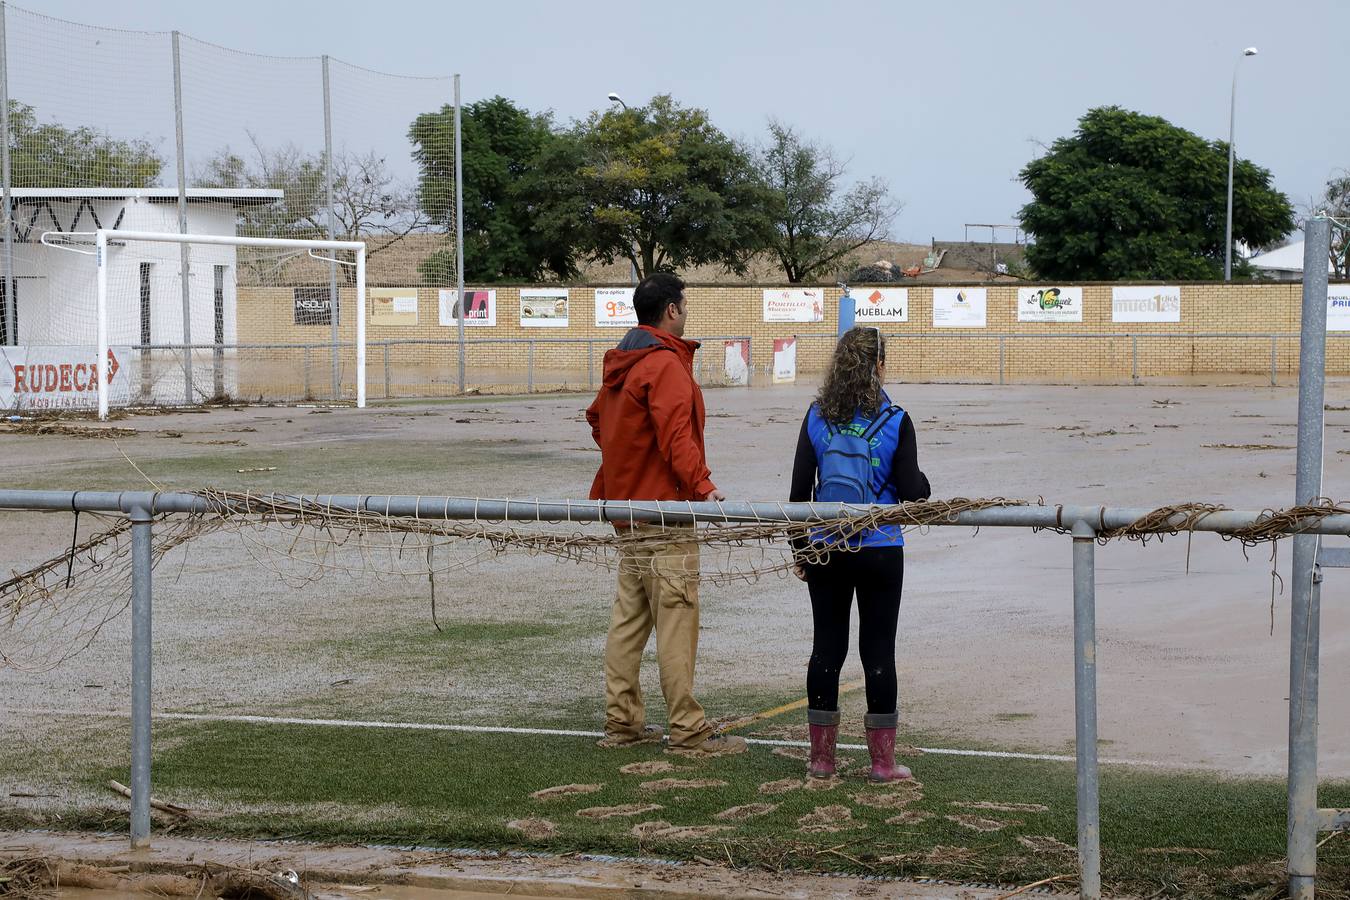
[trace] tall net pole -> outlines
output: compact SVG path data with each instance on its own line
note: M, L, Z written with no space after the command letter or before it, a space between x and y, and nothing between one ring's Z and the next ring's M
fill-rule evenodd
M179 230L181 234L188 234L187 205L187 185L183 120L183 94L180 43L180 33L175 30L172 34L172 45L177 174L178 188L178 208ZM180 280L181 286L184 383L184 403L190 406L194 401L192 358L191 318L192 310L190 272L190 247L185 243L180 246Z
M12 185L11 170L7 42L5 26L6 4L0 1L0 177L3 181L3 212L5 265L4 302L0 307L0 344L17 344L17 301L15 287L13 242L13 216L11 190Z
M465 339L465 310L466 304L464 274L462 164L460 75L454 74L454 149L455 213L456 241L456 278L458 305L457 325L458 335L458 386L460 395L466 392L465 358L466 354Z
M335 240L335 211L334 204L331 88L329 56L325 54L322 58L323 113L325 146L324 157L324 172L326 200L326 232L329 240ZM337 265L334 261L329 267L331 365L331 396L335 400L340 398L339 334L339 295L337 281ZM357 315L364 315L364 310L359 310Z

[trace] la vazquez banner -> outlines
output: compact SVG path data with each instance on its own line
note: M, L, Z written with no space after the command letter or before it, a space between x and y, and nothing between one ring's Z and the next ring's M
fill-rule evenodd
M36 410L90 408L98 406L97 350L89 346L0 346L0 408L16 410ZM130 401L130 378L122 370L121 360L130 358L129 347L117 347L108 350L108 405L127 405Z
M1017 317L1019 322L1068 322L1081 323L1083 319L1083 292L1081 287L1050 287L1038 288L1018 288L1017 299Z

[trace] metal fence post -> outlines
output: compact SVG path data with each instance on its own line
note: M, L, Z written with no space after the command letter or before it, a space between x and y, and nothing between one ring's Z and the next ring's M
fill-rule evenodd
M454 163L455 195L456 247L456 277L458 305L457 330L459 344L458 361L458 389L462 396L466 391L466 367L465 326L466 304L464 276L463 229L462 160L460 74L455 74L453 79L454 93Z
M1132 351L1132 374L1131 379L1133 384L1138 385L1140 382L1138 364L1138 335L1131 335Z
M1077 839L1080 881L1080 896L1085 900L1100 900L1101 895L1096 667L1095 602L1095 549L1096 531L1085 522L1079 521L1072 527L1073 559L1075 690L1075 740L1077 771Z
M1005 366L1006 340L1006 336L999 336L999 378L998 383L1002 386L1005 382Z
M5 269L4 304L0 308L0 345L18 344L16 282L14 266L13 240L14 228L11 190L12 182L10 144L6 17L6 4L0 1L0 138L0 187L3 192L3 215L0 219L5 229L4 240Z
M1310 900L1314 897L1318 835L1317 768L1320 616L1317 559L1320 538L1314 534L1295 534L1293 539L1291 608L1287 834L1288 890L1289 900ZM1322 488L1326 330L1327 259L1330 239L1330 220L1314 216L1306 225L1300 344L1298 437L1295 504L1316 503Z
M594 389L595 385L594 360L594 350L595 342L588 339L587 347L588 388Z
M391 380L390 357L390 345L387 340L383 345L384 392L385 399L391 399Z
M1273 387L1277 385L1277 337L1272 334L1271 339L1270 357L1271 361L1270 370L1270 385Z
M150 844L151 744L151 683L152 555L152 525L154 494L135 494L131 496L128 511L132 524L132 710L130 787L131 791L130 840L132 849L148 848Z
M180 43L180 32L174 30L172 34L172 50L177 168L179 229L181 234L188 234L187 213L185 150ZM190 245L183 242L180 246L180 273L183 321L182 326L184 353L185 405L192 405L194 401L192 356L191 319L192 307L191 296Z
M311 358L310 349L307 345L303 350L303 368L304 388L303 399L308 400L312 398L311 373Z
M325 148L324 167L327 240L335 240L335 206L333 180L333 154L330 75L329 56L323 55L321 60L322 68L322 92ZM331 395L334 400L341 398L340 364L339 359L340 295L337 280L337 262L329 263L331 367Z
M533 393L534 387L534 341L530 340L527 344L527 393Z

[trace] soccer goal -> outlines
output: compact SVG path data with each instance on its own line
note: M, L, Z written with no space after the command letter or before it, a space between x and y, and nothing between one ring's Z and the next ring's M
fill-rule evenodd
M46 232L31 255L36 276L19 294L17 340L3 349L5 388L14 393L6 405L17 411L96 407L102 420L112 406L192 404L212 401L285 402L325 399L366 402L366 252L364 242L251 237L233 235L102 229L92 232Z

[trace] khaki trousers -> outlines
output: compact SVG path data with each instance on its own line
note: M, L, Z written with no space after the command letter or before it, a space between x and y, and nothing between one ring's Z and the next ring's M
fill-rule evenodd
M661 688L668 709L670 747L695 747L713 734L703 709L693 695L699 624L698 578L700 549L695 542L676 542L655 548L625 548L620 559L617 594L612 610L605 655L606 707L606 735L618 737L640 736L646 723L639 678L641 657L654 629Z

